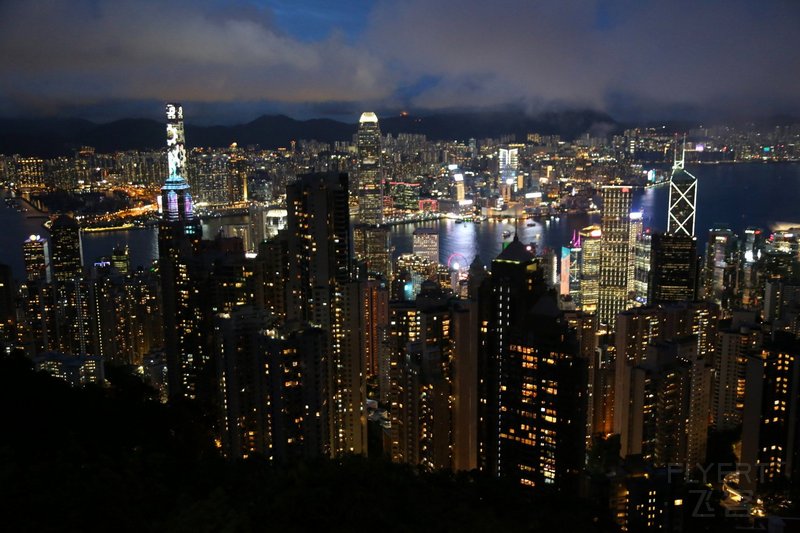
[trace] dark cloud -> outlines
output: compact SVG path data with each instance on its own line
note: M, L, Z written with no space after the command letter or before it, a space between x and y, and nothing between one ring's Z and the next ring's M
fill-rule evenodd
M439 82L410 100L412 105L434 108L450 105L482 105L518 101L534 109L553 104L587 106L616 112L645 105L668 109L702 109L709 106L731 112L755 109L800 108L800 49L797 45L800 25L800 2L776 1L752 2L747 0L650 2L638 0L602 0L459 2L435 0L413 0L409 2L382 4L373 14L370 39L379 44L382 54L401 64L410 78L438 72Z
M90 105L102 100L147 99L177 99L201 102L269 101L295 103L335 100L360 101L381 99L392 92L392 84L381 62L365 50L351 45L335 33L323 40L311 43L302 42L274 27L270 18L247 5L228 4L225 12L213 3L194 0L163 2L152 0L124 0L110 2L34 0L0 3L0 68L5 74L0 82L0 88L6 99L21 106L52 107L62 105Z
M344 3L339 14L324 3L277 2L275 10L260 1L157 0L6 0L0 3L0 113L9 114L24 112L80 114L80 109L101 113L120 102L134 102L132 109L171 99L194 103L209 117L267 110L345 113L368 106L379 109L487 108L512 105L532 111L562 107L588 107L628 116L741 114L779 111L800 113L800 2L732 0L650 2L639 0L565 0L548 2L533 0L423 0L385 1L370 6L361 1ZM307 34L303 31L305 20L288 24L309 9Z

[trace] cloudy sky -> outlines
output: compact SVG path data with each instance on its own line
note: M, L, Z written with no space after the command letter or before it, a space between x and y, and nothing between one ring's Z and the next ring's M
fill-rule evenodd
M159 117L163 101L178 100L195 122L238 122L269 112L284 112L297 117L325 116L351 120L362 110L427 112L444 109L520 108L530 112L566 108L590 108L609 112L617 118L683 118L787 113L800 115L800 0L519 0L396 0L392 1L336 0L0 0L0 116L75 116L100 120L131 116Z

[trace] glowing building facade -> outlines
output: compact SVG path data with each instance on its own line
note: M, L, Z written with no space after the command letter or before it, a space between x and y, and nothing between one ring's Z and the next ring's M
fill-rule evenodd
M383 180L381 154L381 135L378 118L374 112L365 112L360 116L357 138L358 160L358 210L360 223L368 225L380 225L383 221Z
M162 188L159 199L161 216L159 224L159 270L161 278L164 324L164 335L170 397L196 398L196 382L199 371L207 356L204 352L200 323L198 297L190 275L191 257L198 251L202 234L200 223L194 216L192 200L185 175L186 157L182 107L178 104L166 104L166 128L168 155L168 176Z
M630 269L631 248L630 243L630 229L631 225L630 214L632 198L632 187L625 185L608 185L601 188L601 195L603 203L601 220L602 226L598 312L599 321L613 330L617 314L628 307L628 277Z

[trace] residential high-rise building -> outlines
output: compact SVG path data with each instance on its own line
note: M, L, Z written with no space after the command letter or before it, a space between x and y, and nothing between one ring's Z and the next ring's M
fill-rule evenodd
M288 238L286 230L282 230L275 236L260 243L254 267L255 288L254 299L257 305L270 312L275 319L282 323L287 319L287 288L290 268L288 246Z
M16 284L13 279L10 266L5 264L0 263L0 343L4 344L4 349L10 349L17 342L17 315L15 302L17 291Z
M50 332L58 351L68 354L85 356L93 353L90 331L88 289L84 279L82 259L80 229L76 220L68 215L60 215L53 222L50 228L51 260L51 268L54 281L53 293L55 297L55 329Z
M284 335L274 328L269 312L247 305L238 307L229 313L218 313L214 320L216 378L218 385L218 428L222 451L229 458L245 458L256 453L277 461L325 456L330 454L328 383L327 334L319 328L304 326Z
M365 112L360 116L357 138L358 160L358 216L360 224L371 225L378 225L383 223L383 190L384 184L383 177L381 135L378 118L374 112Z
M715 429L723 431L736 429L742 424L746 387L746 371L748 357L758 354L761 347L762 333L760 327L753 323L755 318L753 314L753 321L749 323L736 323L720 330L718 337L718 344L714 359L714 390L712 401L711 420Z
M24 346L26 354L31 357L57 348L57 338L55 318L56 305L54 286L49 283L49 265L47 241L37 235L33 235L23 243L23 254L26 272L26 281L21 287L24 317L20 339Z
M347 174L318 173L303 175L287 186L287 233L290 270L287 286L287 320L291 323L310 323L323 329L329 336L328 348L330 372L331 453L366 453L365 383L364 360L360 338L362 333L359 283L354 281L350 253L350 235Z
M599 285L598 318L601 324L606 325L609 330L613 330L617 314L628 307L628 277L632 252L630 244L630 214L632 198L632 187L625 185L606 185L601 188L602 207L601 222L602 231Z
M427 281L414 302L403 301L393 302L390 307L389 369L391 417L391 456L393 461L420 465L427 469L471 470L477 467L477 329L473 323L477 318L472 301L453 300L433 282Z
M712 368L717 340L718 308L711 303L696 302L636 308L620 313L617 318L615 336L614 432L621 434L621 456L641 455L661 466L672 462L690 464L689 470L704 460L712 390Z
M350 242L347 174L324 173L299 176L297 180L287 186L287 205L288 209L287 228L288 250L290 267L288 285L287 320L297 320L318 325L330 333L332 327L333 313L332 309L337 289L351 280Z
M559 309L556 292L546 287L541 266L531 252L516 237L491 264L491 317L487 333L489 381L491 387L488 405L489 426L487 448L488 467L494 474L512 479L527 487L554 485L563 488L572 486L584 460L585 446L587 391L587 362L579 357L579 345Z
M57 352L48 352L33 358L33 364L37 371L43 371L76 387L91 383L101 386L104 382L104 363L101 357L94 356L65 354Z
M661 338L664 319L664 311L656 307L641 307L621 312L617 318L615 332L615 364L613 425L614 431L621 436L621 448L620 452L623 457L641 453L642 442L641 425L634 421L641 416L640 407L631 396L636 396L636 391L632 391L632 371L645 360L648 346Z
M760 353L747 358L746 378L742 433L741 464L758 465L758 470L740 481L744 489L754 489L756 484L768 484L783 480L794 481L800 476L800 466L797 459L800 448L798 436L800 416L797 398L800 387L800 345L794 336L785 332L778 332L764 340Z
M50 228L51 259L52 277L58 282L73 281L83 277L83 267L80 228L76 220L68 215L60 215L53 222Z

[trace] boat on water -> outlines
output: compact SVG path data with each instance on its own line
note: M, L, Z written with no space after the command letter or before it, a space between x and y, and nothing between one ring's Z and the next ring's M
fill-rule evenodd
M535 222L534 221L530 221L527 223L527 227L533 227L535 226Z
M465 222L463 218L459 218L455 220L455 223L458 224Z

